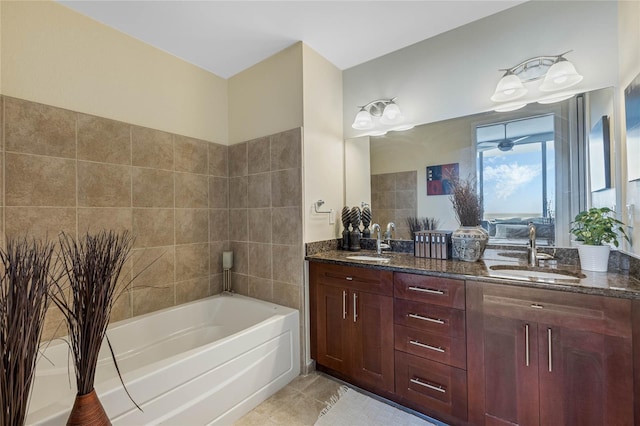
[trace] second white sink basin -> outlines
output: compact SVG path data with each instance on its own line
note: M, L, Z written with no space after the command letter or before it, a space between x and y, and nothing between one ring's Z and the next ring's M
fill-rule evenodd
M351 256L347 256L346 258L352 260L368 261L383 262L389 262L390 258L379 256L381 257L376 256L362 255L355 255Z
M528 280L578 282L582 278L587 277L583 274L576 271L548 269L537 267L533 267L509 265L495 265L490 267L491 273L493 275L497 275L506 276L518 279L526 279Z

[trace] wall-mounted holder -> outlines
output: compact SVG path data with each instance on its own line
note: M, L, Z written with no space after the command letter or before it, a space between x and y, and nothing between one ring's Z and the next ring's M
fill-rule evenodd
M321 211L317 209L326 203L322 200L319 200L314 203L314 207L315 213L322 214L329 214L334 210L330 209L329 211Z
M335 217L334 210L332 209L327 210L329 211L323 211L318 209L325 203L322 199L318 200L314 203L314 209L315 213L320 214L329 214L329 223L334 225L335 221Z

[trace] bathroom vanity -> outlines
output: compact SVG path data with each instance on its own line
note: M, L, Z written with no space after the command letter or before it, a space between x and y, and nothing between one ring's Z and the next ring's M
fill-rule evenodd
M613 273L587 273L584 278L559 279L511 278L492 272L490 260L473 263L418 258L405 254L390 254L384 262L347 259L348 253L332 250L307 257L309 268L311 331L311 354L319 369L369 391L450 424L493 425L497 424L556 425L634 425L634 389L640 381L634 378L634 365L640 365L640 281L632 277Z

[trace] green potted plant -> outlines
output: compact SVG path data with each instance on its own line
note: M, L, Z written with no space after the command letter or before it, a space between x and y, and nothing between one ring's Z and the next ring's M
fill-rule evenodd
M619 247L619 238L623 238L629 242L629 238L624 228L624 223L618 220L613 216L614 211L607 207L597 208L595 207L588 210L580 212L575 218L572 224L570 232L575 236L577 241L581 243L578 246L581 268L589 271L606 272L610 250L610 244Z

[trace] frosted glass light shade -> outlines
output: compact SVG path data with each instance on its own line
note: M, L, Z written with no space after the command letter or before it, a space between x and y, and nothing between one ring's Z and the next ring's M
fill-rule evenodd
M390 103L384 107L383 113L379 121L384 124L393 124L398 123L402 121L402 115L400 110L397 104L393 103Z
M367 110L361 109L356 116L354 121L351 127L358 130L367 130L373 128L374 126L371 114Z
M583 77L582 75L578 74L573 64L569 61L563 58L560 59L560 60L550 67L545 76L545 78L539 89L546 92L560 90L568 88L582 81Z
M507 74L500 80L496 88L495 93L491 96L491 100L495 102L503 102L515 100L525 95L528 90L524 87L522 82L519 77L514 74Z

